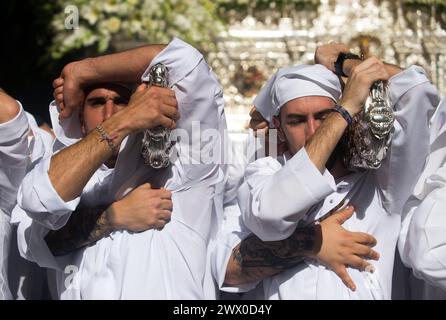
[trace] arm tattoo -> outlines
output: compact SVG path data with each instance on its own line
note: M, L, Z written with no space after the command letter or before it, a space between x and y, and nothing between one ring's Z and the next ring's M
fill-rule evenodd
M247 238L234 248L229 263L231 272L226 274L225 281L229 285L238 283L239 284L256 282L275 275L286 269L296 266L303 262L304 257L315 254L319 251L321 243L321 233L320 224L306 227L299 228L287 239L279 241L264 242L254 235Z
M104 237L108 236L113 230L109 224L106 216L105 207L98 207L94 208L87 208L75 209L66 225L62 228L55 231L51 230L44 239L54 256L64 255L70 252L88 245L97 241Z
M242 241L233 251L234 257L241 269L248 268L271 267L281 270L290 268L302 262L304 257L314 250L315 244L315 228L310 227L296 229L292 236L287 239L280 241L263 242L257 237L253 235Z

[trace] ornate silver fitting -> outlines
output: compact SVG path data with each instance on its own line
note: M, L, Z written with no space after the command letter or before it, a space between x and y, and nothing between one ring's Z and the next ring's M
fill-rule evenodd
M170 155L172 147L174 144L170 138L171 130L162 126L159 126L154 128L145 130L142 142L142 148L141 153L145 164L155 169L160 169L169 166L170 162ZM152 66L149 72L149 79L148 84L154 86L165 87L169 87L168 71L166 66L161 63L155 64L157 65Z
M394 113L390 105L386 86L383 81L378 81L373 84L369 97L366 102L364 110L354 117L353 122L347 133L347 149L344 158L344 162L349 169L355 171L363 169L378 169L385 158L391 142L391 136L393 131L395 118Z

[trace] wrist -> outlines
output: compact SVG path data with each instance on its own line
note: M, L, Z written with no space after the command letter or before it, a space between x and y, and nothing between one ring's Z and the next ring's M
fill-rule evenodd
M334 112L340 115L345 121L348 126L349 126L352 124L353 120L351 113L340 104L336 104L332 110Z
M72 72L68 72L74 76L76 81L80 87L84 89L88 86L102 81L98 77L95 68L94 58L87 58L85 59L73 62L67 65L67 68Z
M289 244L289 247L296 247L296 244L298 244L299 250L299 256L311 258L316 258L320 250L322 240L321 233L321 229L319 224L315 224L307 227L297 228L290 238L286 240L293 242Z
M348 52L340 52L334 64L335 73L339 76L345 77L349 77L351 68L346 68L346 65L348 60L352 60L361 61L360 57L352 53ZM344 72L349 70L349 73Z
M352 70L355 66L359 65L362 61L363 60L353 59L348 59L344 61L342 71L343 69L343 73L349 77L350 77Z
M354 103L349 100L345 99L346 100L342 99L338 102L338 105L341 105L349 114L352 118L361 111L361 107L357 107Z
M131 121L128 121L126 116L126 111L125 109L115 114L110 118L103 122L101 126L113 139L113 143L116 145L120 144L124 139L128 135L135 131L132 125Z
M321 225L319 224L315 224L312 226L308 228L311 228L310 234L311 233L313 237L313 244L312 248L308 252L308 257L317 259L321 249L322 245L322 232Z
M119 220L120 205L120 201L116 201L107 208L106 208L104 212L105 214L106 225L112 230L117 230L121 229L122 225L122 224Z

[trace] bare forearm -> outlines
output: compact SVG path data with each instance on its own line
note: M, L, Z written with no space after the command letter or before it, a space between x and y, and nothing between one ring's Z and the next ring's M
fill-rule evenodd
M327 162L334 149L342 136L347 127L347 123L338 112L332 112L322 123L305 147L305 148L310 159L322 174L323 173Z
M59 152L52 157L48 173L51 182L55 190L64 201L71 201L81 194L83 189L96 170L109 158L111 157L113 153L108 144L95 129L87 136L77 143ZM120 116L116 114L101 125L109 135L113 134L117 136L113 141L115 146L119 145L129 132L126 128Z
M45 240L50 250L54 256L64 255L95 242L109 235L114 229L108 217L104 207L90 208L84 208L74 211L68 222L62 229L55 231L50 231L46 237Z
M20 107L16 100L15 100L4 92L0 91L0 123L4 123L9 121L16 117L20 110Z
M321 230L317 227L303 228L297 229L290 238L281 241L267 242L263 242L257 237L253 235L242 241L239 245L235 247L228 263L225 279L225 283L229 285L238 285L256 282L279 273L286 269L293 267L302 262L304 257L314 256L319 251L320 243L318 234Z
M346 75L350 76L351 72L354 67L362 62L361 60L349 59L345 61L343 67L343 71ZM387 71L389 73L389 77L391 77L397 74L403 70L403 69L398 66L392 64L384 63Z
M77 143L59 152L52 157L48 173L51 182L54 188L61 198L67 202L72 200L79 196L87 183L94 173L112 154L105 141L100 141L101 137L98 133L94 131Z
M88 85L96 83L111 82L118 82L139 83L141 76L152 60L166 45L148 45L141 47L113 54L82 60L78 63L82 65L79 69L82 74L80 77L84 85Z

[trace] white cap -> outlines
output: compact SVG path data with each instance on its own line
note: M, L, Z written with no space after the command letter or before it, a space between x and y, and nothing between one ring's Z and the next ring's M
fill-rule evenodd
M310 96L322 96L330 98L336 102L339 98L341 94L341 85L337 76L322 65L317 64L315 65L302 65L279 69L276 73L266 84L261 90L254 101L255 107L270 124L272 126L272 118L280 113L281 108L288 102L294 99Z

